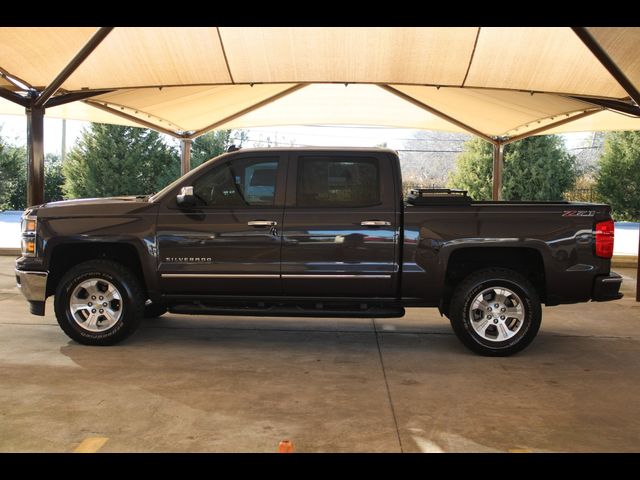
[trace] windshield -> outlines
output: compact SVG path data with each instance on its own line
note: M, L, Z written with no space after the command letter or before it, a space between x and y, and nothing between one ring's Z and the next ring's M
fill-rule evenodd
M208 167L211 162L226 154L223 154L206 161L186 174L181 176L158 192L150 196L149 199L150 202L154 202L158 200L164 196L168 192L175 188L184 181L184 178L188 175L194 174L207 167Z

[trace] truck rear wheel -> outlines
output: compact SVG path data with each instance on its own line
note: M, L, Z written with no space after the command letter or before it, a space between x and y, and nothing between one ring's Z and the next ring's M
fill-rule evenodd
M144 297L140 283L134 274L121 264L106 260L93 260L76 265L64 275L57 287L54 304L57 321L65 333L74 340L84 345L113 345L125 339L139 327L144 313Z
M455 334L464 345L474 352L487 356L507 356L522 350L532 342L540 327L542 314L539 297L533 285L522 275L512 270L498 268L478 271L468 276L456 289L451 301L449 318Z

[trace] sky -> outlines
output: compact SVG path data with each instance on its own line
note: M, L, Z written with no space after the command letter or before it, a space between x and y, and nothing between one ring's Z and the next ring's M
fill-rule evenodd
M280 127L263 127L247 129L249 140L244 147L263 147L269 145L292 146L375 146L385 143L391 149L402 149L416 131L411 129L361 126L284 126ZM0 115L0 135L15 145L23 145L26 141L26 120L25 116L9 115ZM60 154L62 146L62 120L58 119L45 117L44 129L45 133L44 142L45 153ZM84 127L88 126L89 122L66 120L66 144L67 152L72 147ZM591 132L582 132L562 135L568 148L576 147L586 138L591 136ZM167 142L178 145L178 141L165 135Z

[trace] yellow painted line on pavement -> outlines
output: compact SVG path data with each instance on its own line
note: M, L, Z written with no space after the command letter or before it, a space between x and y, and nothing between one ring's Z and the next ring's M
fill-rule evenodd
M529 449L525 448L515 448L507 450L510 453L531 453L533 452Z
M74 451L74 453L95 453L101 449L105 445L108 440L108 437L88 437L83 440Z

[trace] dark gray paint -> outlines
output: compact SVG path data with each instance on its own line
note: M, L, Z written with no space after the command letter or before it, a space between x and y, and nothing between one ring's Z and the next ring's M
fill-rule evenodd
M592 299L595 277L609 274L610 260L595 257L592 232L595 222L610 218L610 209L607 205L557 203L475 202L468 206L403 206L400 195L401 178L397 154L387 149L314 149L243 150L223 155L197 168L151 199L128 197L57 202L32 208L32 213L38 216L38 258L18 258L17 268L27 270L49 270L52 253L58 245L77 244L125 243L134 247L139 256L145 282L151 298L175 302L235 299L298 301L350 300L354 302L369 298L402 305L438 306L443 296L448 260L458 249L490 247L504 249L529 248L538 252L543 261L547 296L550 304L579 302ZM295 204L295 174L297 154L373 156L379 159L383 168L381 204L373 207L341 209L301 209ZM279 156L280 160L275 205L267 208L185 209L176 205L175 194L220 162L232 158L255 154ZM389 221L390 227L362 227L359 222L372 219ZM563 217L565 210L591 210L595 216ZM252 220L270 220L278 222L276 227L253 227L246 224ZM179 262L167 261L167 257L211 258L212 261Z

